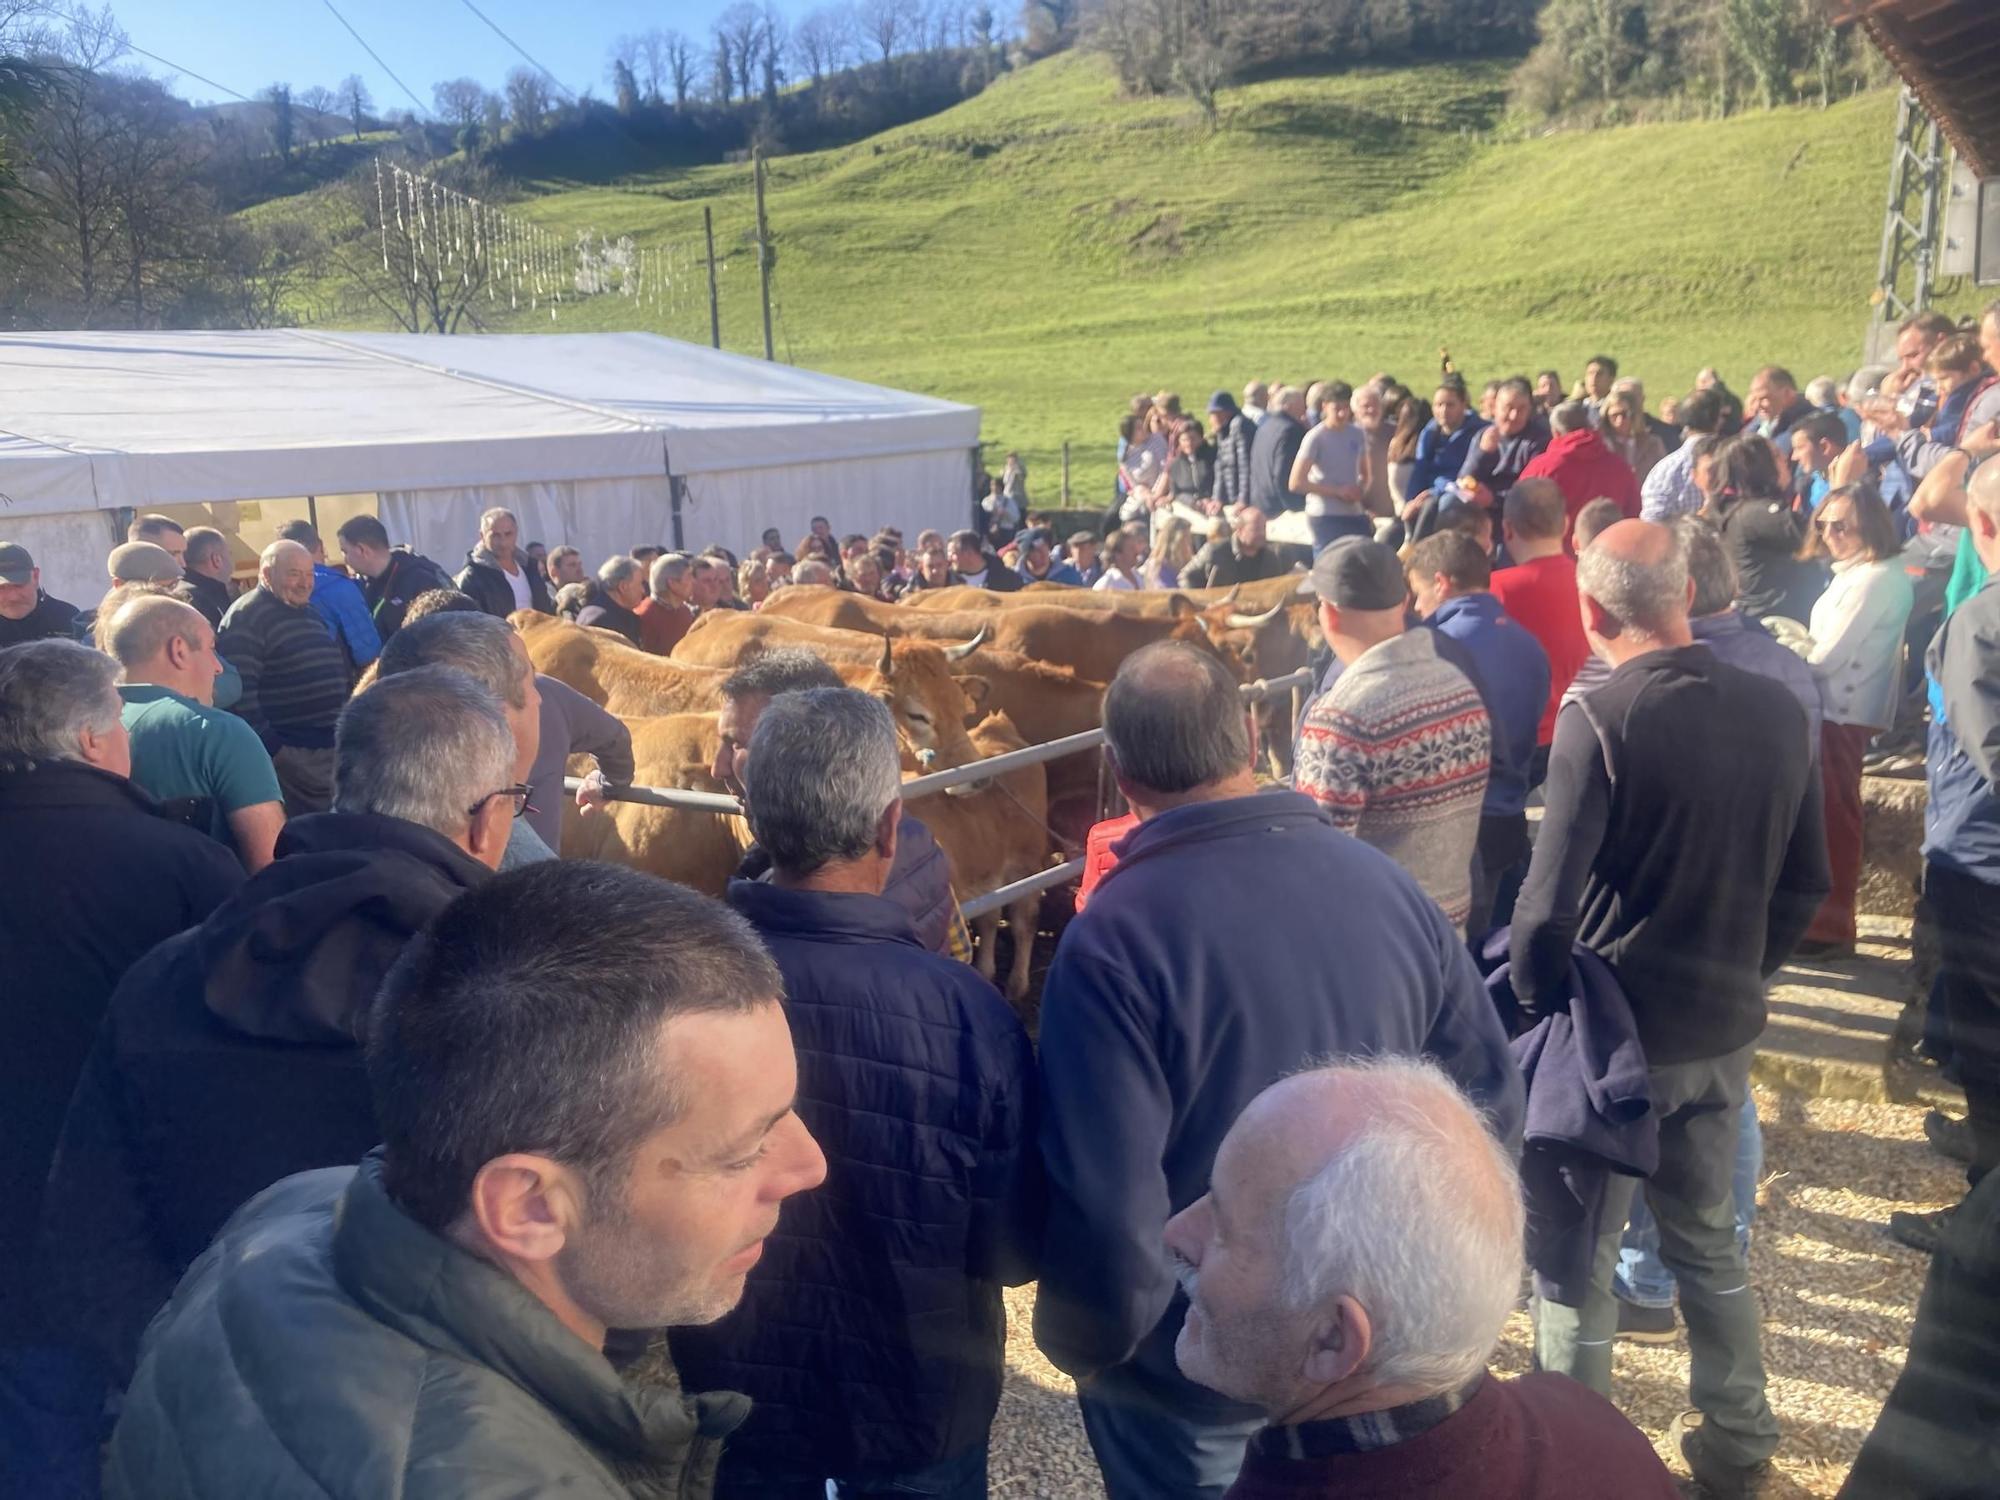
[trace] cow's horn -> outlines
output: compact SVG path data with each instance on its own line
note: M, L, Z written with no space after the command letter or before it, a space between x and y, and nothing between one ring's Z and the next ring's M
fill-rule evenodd
M1233 606L1239 597L1241 584L1231 586L1226 594L1218 603L1224 605Z
M1227 623L1230 629L1244 629L1253 630L1260 629L1278 616L1285 609L1285 601L1281 598L1278 603L1262 614L1252 615L1233 613L1229 615Z
M886 678L893 675L892 637L885 632L883 650L878 669L879 674Z
M951 661L960 661L972 655L987 639L990 633L990 626L982 625L975 636L962 644L943 647L945 657Z

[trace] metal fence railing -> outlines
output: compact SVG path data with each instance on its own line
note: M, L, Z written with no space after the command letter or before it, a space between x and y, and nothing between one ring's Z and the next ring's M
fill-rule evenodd
M1028 765L1044 763L1102 746L1105 732L1098 728L909 779L902 784L903 800L913 801L958 787L981 783ZM607 800L722 814L742 814L741 801L728 795L685 789L633 785L607 788ZM1072 860L964 902L961 908L967 919L993 911L1023 897L1058 886L1082 872L1082 860ZM1312 673L1302 670L1276 678L1255 680L1240 687L1246 703L1257 703L1279 692L1302 692L1312 686ZM565 789L573 794L580 782L575 778L565 778Z

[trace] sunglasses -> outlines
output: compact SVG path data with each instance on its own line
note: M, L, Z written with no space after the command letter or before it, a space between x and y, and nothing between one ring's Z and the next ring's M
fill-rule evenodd
M468 817L477 817L493 798L505 797L512 800L512 817L520 818L528 806L531 789L528 785L518 783L506 788L497 790L486 795L467 810Z
M1855 529L1847 520L1836 518L1815 520L1813 524L1816 531L1826 535L1844 536L1854 533Z

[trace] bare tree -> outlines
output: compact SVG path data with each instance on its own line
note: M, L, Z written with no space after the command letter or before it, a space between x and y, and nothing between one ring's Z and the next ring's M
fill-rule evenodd
M733 99L735 83L734 54L728 38L718 29L713 34L713 46L711 61L716 97L719 102L726 105Z
M910 0L859 0L855 13L857 23L866 39L873 44L886 71L899 48L907 48L912 21Z
M508 113L517 129L532 133L540 130L553 103L552 92L545 75L538 70L524 66L517 66L508 73L504 86Z
M736 0L715 21L717 39L725 42L736 72L738 91L747 101L753 93L753 73L761 48L764 18L752 0Z
M639 54L635 72L647 103L658 104L662 102L662 86L667 74L666 51L666 35L660 28L651 28L639 37Z
M328 264L341 276L351 303L349 314L385 313L407 332L451 334L468 324L478 329L477 301L484 297L493 270L490 241L482 235L452 239L439 235L434 221L420 221L408 205L384 215L375 179L356 174L328 191L321 200L318 233ZM474 168L453 173L447 185L480 200L490 196L493 181L483 170Z
M356 74L351 74L342 80L338 91L340 103L352 126L355 140L359 141L363 134L367 113L373 106L372 98L362 78Z
M461 131L477 125L483 112L485 90L477 80L467 76L434 84L432 90L434 105L437 113Z
M337 132L339 120L334 112L339 108L338 95L324 86L314 85L299 92L297 102L302 112L300 123L316 145Z
M844 11L831 7L821 7L803 17L792 32L792 54L795 65L808 76L815 85L821 84L829 73L836 71L842 66L849 48L849 18Z
M785 80L783 60L789 52L790 36L788 23L770 0L765 0L760 22L758 41L758 58L763 96L768 107L776 108L779 87Z
M279 82L269 86L259 95L271 108L270 127L273 143L283 163L289 164L296 134L296 121L290 84Z
M639 36L631 34L618 35L606 50L605 79L611 84L615 98L620 86L619 69L621 65L635 87L641 60L642 42Z
M675 108L685 110L693 85L697 66L697 56L694 43L678 30L668 30L662 35L667 74L673 86Z

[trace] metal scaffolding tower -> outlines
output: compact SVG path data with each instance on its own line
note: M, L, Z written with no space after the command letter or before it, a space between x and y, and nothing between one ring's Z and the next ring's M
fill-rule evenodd
M1941 208L1949 163L1940 128L1926 112L1912 89L1904 88L1900 95L1878 272L1866 344L1872 358L1887 348L1899 323L1929 307L1937 279Z

